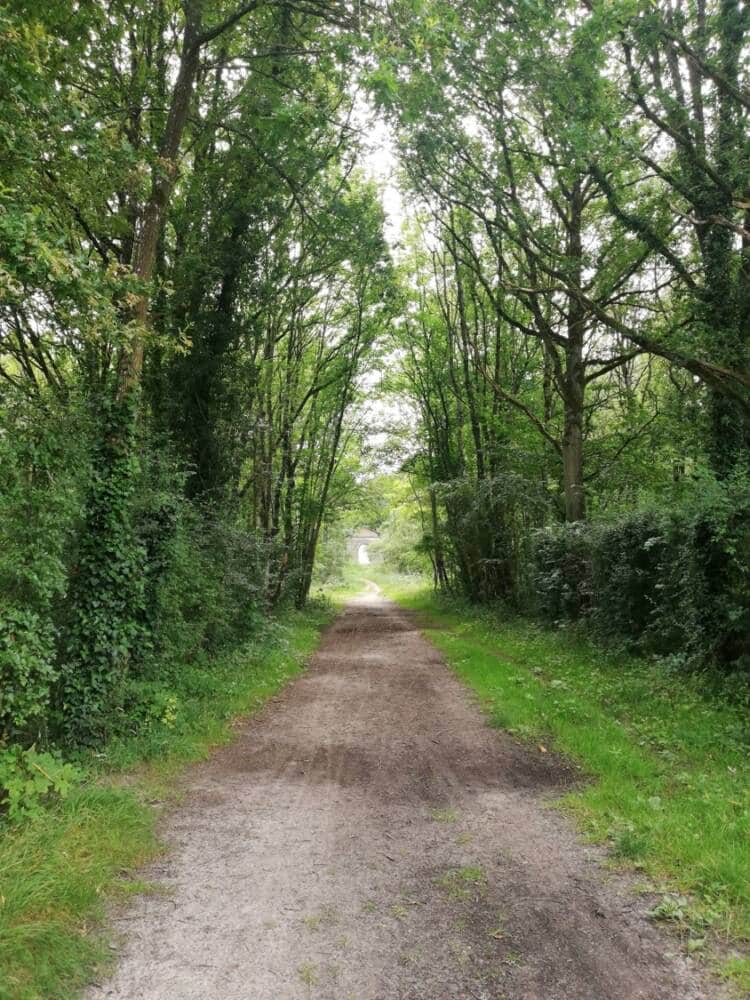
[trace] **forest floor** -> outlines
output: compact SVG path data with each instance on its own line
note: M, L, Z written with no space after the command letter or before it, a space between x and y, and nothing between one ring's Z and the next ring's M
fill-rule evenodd
M125 906L113 919L122 944L114 976L89 988L89 1000L113 997L134 1000L278 1000L297 997L329 1000L522 1000L691 1000L723 997L723 987L704 978L700 965L682 955L677 941L648 919L649 897L633 893L629 880L600 866L601 850L581 843L568 819L548 805L582 780L572 765L489 727L481 710L406 612L372 590L350 602L327 632L307 671L239 728L236 741L184 775L186 801L165 817L162 833L172 850L142 875L161 888Z

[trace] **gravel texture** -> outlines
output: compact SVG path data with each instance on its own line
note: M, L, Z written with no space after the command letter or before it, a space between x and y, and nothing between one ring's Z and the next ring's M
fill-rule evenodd
M496 1000L692 1000L724 996L679 949L679 944L646 919L647 901L601 867L599 851L581 844L566 819L547 805L577 778L555 755L539 753L488 727L482 713L406 613L373 591L352 601L327 632L306 673L238 729L238 740L186 774L186 802L165 818L163 832L171 852L143 875L163 883L167 892L142 897L113 920L123 942L114 976L87 991L89 1000L105 997L132 1000Z

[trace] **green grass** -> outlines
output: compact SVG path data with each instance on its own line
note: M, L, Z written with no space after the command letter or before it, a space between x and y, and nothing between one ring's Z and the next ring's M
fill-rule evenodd
M333 618L334 606L329 604L286 615L283 623L271 627L260 641L197 666L181 667L163 711L136 735L113 741L100 753L80 760L87 779L62 803L21 824L0 826L0 1000L55 1000L75 997L97 968L103 968L111 954L104 924L106 902L152 888L134 879L135 870L160 851L154 827L163 803L175 799L173 776L189 762L205 758L212 748L232 740L231 720L254 711L303 669L304 662L317 645L321 629Z
M678 928L691 949L741 945L721 966L738 988L750 991L750 963L741 944L750 941L750 789L746 721L738 710L705 698L696 683L640 660L609 655L573 635L542 630L526 622L500 620L495 614L441 604L421 582L391 580L369 567L366 576L381 583L390 595L431 620L429 635L466 683L474 689L496 725L573 757L594 780L561 801L592 839L609 843L614 861L634 866L665 895L654 915ZM161 804L174 796L174 773L232 738L231 719L254 711L300 671L335 609L320 606L291 615L258 643L197 667L185 667L163 714L135 736L118 740L85 762L87 781L62 804L23 824L0 829L0 1000L54 1000L72 997L111 954L103 923L105 902L150 888L132 878L135 870L160 850L154 830ZM363 576L353 571L333 595L337 603L363 588Z
M341 576L334 580L329 580L323 583L314 579L311 591L313 597L333 602L337 606L341 606L349 599L363 592L367 587L368 581L375 578L369 573L370 567L362 567L355 563L347 562L344 566Z
M472 894L471 889L476 889L482 887L486 884L486 876L482 868L474 866L450 869L436 881L441 886L452 899L465 900L471 898Z
M593 840L610 845L612 860L643 872L644 882L664 895L653 915L679 929L690 951L708 949L740 990L750 990L750 962L746 954L750 935L750 723L737 707L711 699L701 691L699 679L673 673L653 662L607 653L573 633L546 630L526 621L503 619L498 612L453 606L436 598L426 585L377 577L392 598L423 615L428 637L444 654L456 673L474 690L495 724L525 740L555 749L576 761L591 779L559 803L574 815L581 829Z

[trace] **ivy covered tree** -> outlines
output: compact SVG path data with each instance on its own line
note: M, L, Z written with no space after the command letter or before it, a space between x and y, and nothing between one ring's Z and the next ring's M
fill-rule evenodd
M693 629L699 645L738 650L748 611L742 574L747 561L744 489L748 463L747 254L747 15L740 4L703 4L467 4L395 2L376 35L368 79L372 95L394 128L404 185L422 222L405 269L413 305L396 339L405 383L398 389L418 406L420 434L413 458L431 498L433 524L428 539L442 585L457 586L475 600L499 596L525 608L536 607L546 586L585 616L604 580L619 580L638 591L648 564L652 586L634 632L660 627L685 636ZM571 525L548 550L540 541L560 518ZM604 520L624 516L621 538L597 533ZM693 583L677 597L672 567L680 564ZM622 621L627 598L607 604L610 622ZM668 522L641 517L640 511L663 507ZM715 608L713 623L698 624L701 606Z
M645 636L659 626L686 649L693 629L713 657L739 663L748 619L746 500L750 409L749 326L750 181L748 147L747 8L738 0L489 3L410 0L366 3L343 0L96 0L80 5L7 2L0 13L0 450L7 476L0 486L0 727L7 738L97 743L122 724L139 688L172 663L242 640L265 613L308 598L321 534L333 537L369 479L365 394L395 394L403 416L398 454L410 489L378 522L413 549L398 565L431 567L436 584L479 600L503 599L521 610L563 608L593 617L592 597L618 579L626 595L608 615ZM362 108L369 102L392 132L408 219L392 261L380 192L367 176ZM685 613L669 619L664 596Z
M40 679L39 712L66 740L97 741L113 724L131 683L158 655L163 633L189 634L190 601L174 591L189 551L205 569L217 606L205 609L204 643L244 630L258 613L288 598L300 604L306 599L322 519L346 441L345 418L357 394L360 371L389 311L390 270L377 192L353 172L359 135L351 120L354 96L347 87L361 12L342 3L170 1L153 3L88 4L70 11L10 4L0 16L4 45L0 73L10 98L2 107L2 293L0 344L4 426L45 419L50 433L78 435L77 476L66 478L67 449L44 461L52 494L69 480L73 488L49 585L42 588L33 618L22 605L2 620L7 644L17 644L22 610L29 659L9 645L4 668L11 688L33 667ZM24 729L27 717L8 708L6 724ZM21 569L14 563L8 570L11 590ZM21 477L33 469L17 456Z

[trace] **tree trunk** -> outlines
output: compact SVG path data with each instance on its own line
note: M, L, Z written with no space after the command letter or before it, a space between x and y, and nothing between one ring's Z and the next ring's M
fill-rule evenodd
M433 537L433 564L435 589L449 590L449 584L438 514L437 501L434 491L431 487L429 491L431 517ZM430 478L434 480L434 475Z
M185 21L179 70L173 91L165 129L157 153L157 163L154 169L150 196L137 225L134 239L131 266L142 285L130 317L134 328L129 344L123 349L118 370L117 398L123 400L140 386L144 358L145 332L149 322L149 284L153 276L157 250L166 212L174 187L178 171L178 157L200 61L200 32L202 16L202 0L193 0L185 4Z
M142 636L144 604L145 555L133 522L132 501L138 468L137 445L138 406L143 367L146 328L149 320L149 287L154 271L164 215L175 183L177 160L199 62L199 40L202 0L186 2L182 55L148 201L137 223L133 241L132 268L142 285L129 317L130 337L120 355L113 396L95 399L100 438L97 444L96 467L89 486L80 545L79 570L72 588L72 608L66 636L67 656L58 694L65 735L73 742L96 742L103 736L103 720L109 717Z
M574 292L568 296L566 362L563 390L564 412L564 429L561 443L562 449L565 508L566 521L572 523L585 519L585 498L583 476L583 424L585 389L585 371L583 353L586 319L584 307L579 297ZM572 280L571 285L575 290L581 287L582 271L581 266L582 256L581 224L583 208L582 184L579 179L573 186L571 194L567 253Z
M586 515L583 479L583 448L582 407L583 393L569 404L566 399L565 406L564 431L561 444L562 448L565 512L566 522L571 523L584 520Z

